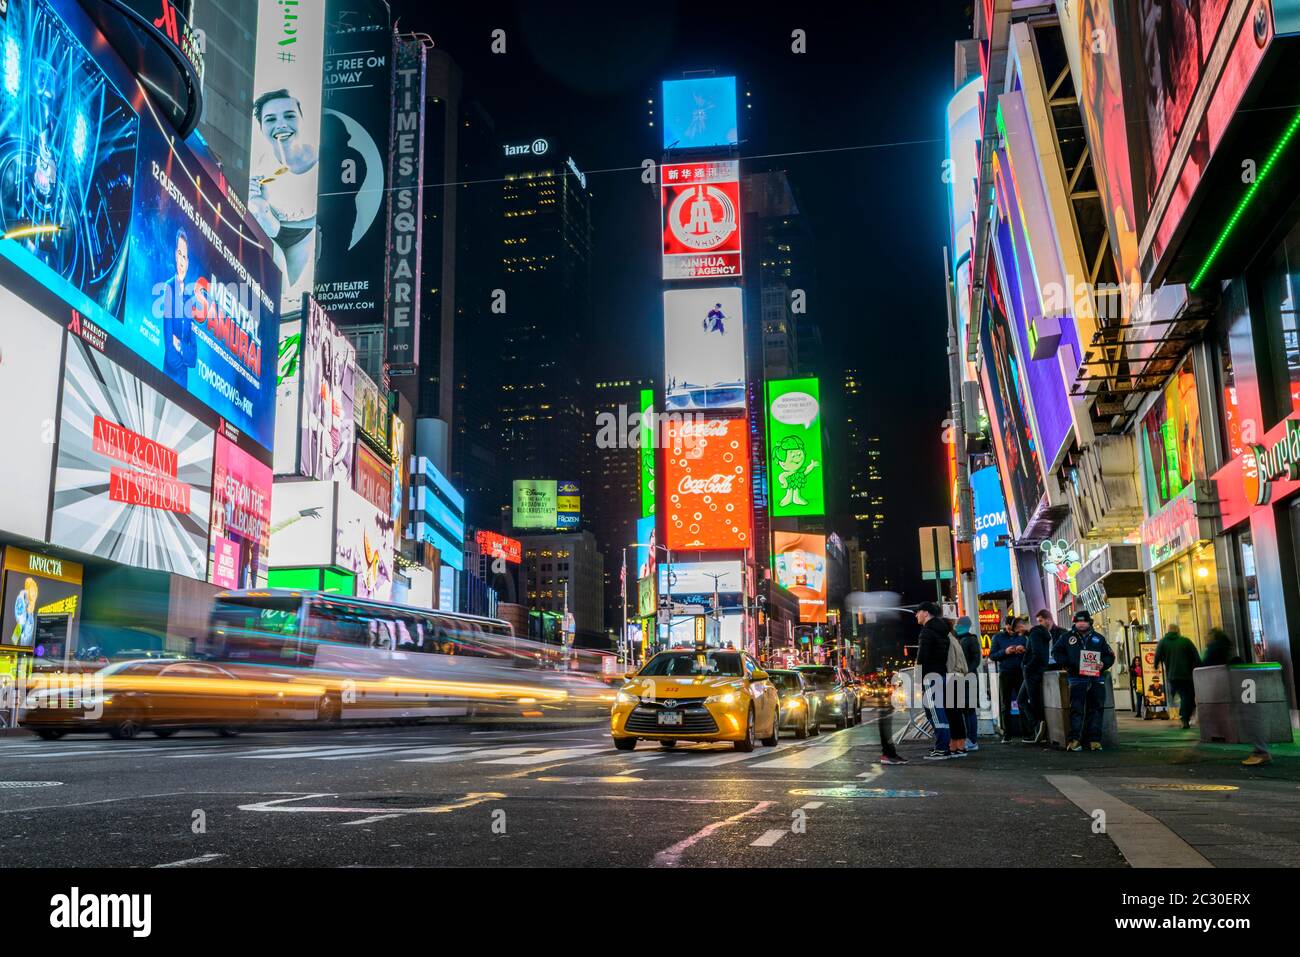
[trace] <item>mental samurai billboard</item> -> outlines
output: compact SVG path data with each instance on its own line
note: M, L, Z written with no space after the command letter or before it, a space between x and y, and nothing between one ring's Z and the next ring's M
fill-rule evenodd
M663 253L663 279L735 278L741 276L741 225L739 166L736 161L703 161L695 163L664 165L661 169L661 190Z
M3 22L4 66L0 105L0 226L9 238L0 240L0 254L26 271L114 341L119 341L267 449L272 448L275 378L274 364L263 360L263 345L276 339L278 278L267 242L227 198L216 162L197 136L180 143L127 68L74 0L9 0Z
M771 458L769 472L771 513L775 516L815 516L825 514L824 477L818 378L774 380L767 382L768 420L768 441Z

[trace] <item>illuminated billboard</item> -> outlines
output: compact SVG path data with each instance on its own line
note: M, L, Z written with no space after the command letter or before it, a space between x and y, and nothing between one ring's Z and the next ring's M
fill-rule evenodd
M947 153L948 169L945 179L949 186L952 265L959 337L964 341L969 326L973 281L972 271L975 240L975 212L980 166L982 108L985 89L983 77L978 74L954 94L947 107Z
M581 500L580 489L577 483L572 481L559 481L557 485L556 502L556 527L561 530L571 530L576 529L580 526L581 512Z
M736 161L703 161L684 164L667 164L661 167L661 195L664 280L737 278L741 275L741 221L739 167Z
M0 231L10 239L0 240L0 252L83 312L94 313L97 320L120 314L133 212L132 186L135 179L140 123L127 98L134 88L123 91L72 30L61 13L49 0L12 0L4 13L5 96L0 97L0 165L5 171L0 198Z
M658 565L658 586L660 594L671 595L676 603L711 605L715 590L719 597L720 606L732 607L740 604L740 597L743 591L743 565L741 561L711 562L703 562L663 564Z
M679 80L664 81L662 85L663 129L663 146L664 150L714 148L738 145L738 109L735 77L701 77Z
M664 294L665 330L665 408L668 412L742 408L745 404L745 359L742 297L740 287L715 287L704 289L668 290Z
M213 478L212 512L210 532L208 581L222 588L229 589L266 587L268 578L273 477L272 470L219 433L216 438Z
M514 480L513 485L513 498L512 519L514 527L522 529L535 529L554 530L557 526L557 482L553 480Z
M356 366L356 350L349 340L339 331L312 297L307 297L300 362L302 398L299 472L310 478L350 483L351 479L354 444L354 374Z
M335 565L356 573L355 595L389 602L392 596L395 546L395 526L390 513L377 508L358 493L343 485L336 485L337 505L335 548Z
M300 309L303 295L313 291L317 254L317 213L320 151L325 2L295 3L290 13L282 0L259 0L256 27L256 57L252 94L252 144L249 166L248 209L272 240L276 264L282 273L280 309L286 314Z
M180 407L78 339L68 338L59 434L50 541L95 556L138 567L174 573L201 580L207 577L214 443L214 432Z
M655 519L652 515L637 520L637 545L635 554L636 566L636 578L643 578L654 575L657 559Z
M1011 553L1006 541L1009 535L1006 506L998 470L994 465L971 472L970 479L973 495L974 525L972 540L979 594L983 595L1010 591L1012 586L1011 577Z
M392 509L392 476L393 472L391 463L383 460L362 443L358 443L355 450L353 484L353 488L375 507L390 513Z
M653 429L647 427L647 423L654 410L654 395L652 390L642 389L640 395L641 424L639 457L641 514L642 518L654 516L655 511L655 447Z
M747 548L750 543L751 509L747 420L743 418L725 419L714 418L702 422L667 420L664 424L667 547L674 551L689 549L711 550Z
M519 540L496 533L480 529L476 534L476 542L482 554L494 558L500 558L511 563L520 564L522 559L522 544Z
M825 500L819 379L812 377L798 379L772 380L767 383L769 469L770 507L772 516L815 516L825 514Z
M800 621L804 623L823 623L827 621L827 595L828 577L825 535L802 534L778 531L774 533L773 573L779 586L793 593L798 600Z
M96 338L120 342L267 449L273 445L275 373L263 346L276 338L278 274L263 239L230 201L217 163L198 136L182 142L140 91L136 78L73 0L16 0L7 4L4 20L6 89L0 100L0 168L8 170L0 198L0 252L75 309L74 323L94 324Z
M325 43L318 184L318 210L319 246L313 295L340 324L376 323L384 321L384 277L387 228L387 176L393 39L388 8L382 0L325 0L328 25Z
M0 489L21 490L23 494L0 494L0 529L38 541L45 540L53 449L48 425L55 421L60 378L63 328L34 309L9 290L0 285L0 404L9 413L4 432L4 454L0 456Z
M391 367L410 368L417 363L419 354L423 204L424 140L426 120L438 129L439 103L426 99L427 44L432 45L427 37L393 37L395 62L392 124L389 150L391 191L387 264L388 326L386 332L387 359Z

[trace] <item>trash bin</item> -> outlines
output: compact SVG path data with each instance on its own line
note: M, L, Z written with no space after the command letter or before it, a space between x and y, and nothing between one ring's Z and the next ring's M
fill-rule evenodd
M1063 671L1047 671L1043 676L1043 702L1048 741L1055 747L1064 747L1068 740L1070 725L1070 698L1068 673ZM1114 692L1111 676L1108 671L1103 676L1105 700L1102 722L1102 743L1104 747L1114 747L1119 745L1118 727L1115 712Z
M1253 664L1221 665L1196 668L1193 673L1200 737L1202 743L1251 743L1252 732L1260 734L1268 743L1289 743L1293 740L1289 706L1281 666L1274 661Z

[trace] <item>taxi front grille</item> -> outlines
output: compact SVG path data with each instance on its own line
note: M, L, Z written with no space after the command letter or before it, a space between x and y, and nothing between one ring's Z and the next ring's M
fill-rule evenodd
M679 734L705 734L718 732L717 724L709 711L700 704L670 708L664 708L661 703L643 704L637 706L628 717L625 730L630 733ZM682 723L678 725L661 725L658 721L658 715L666 711L673 711L682 715Z

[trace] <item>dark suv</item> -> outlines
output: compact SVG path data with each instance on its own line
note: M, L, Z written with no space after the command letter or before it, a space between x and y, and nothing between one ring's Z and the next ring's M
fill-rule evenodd
M818 700L815 725L832 724L839 728L848 728L861 719L861 707L857 691L841 672L834 667L825 665L800 665L796 668L812 686Z

